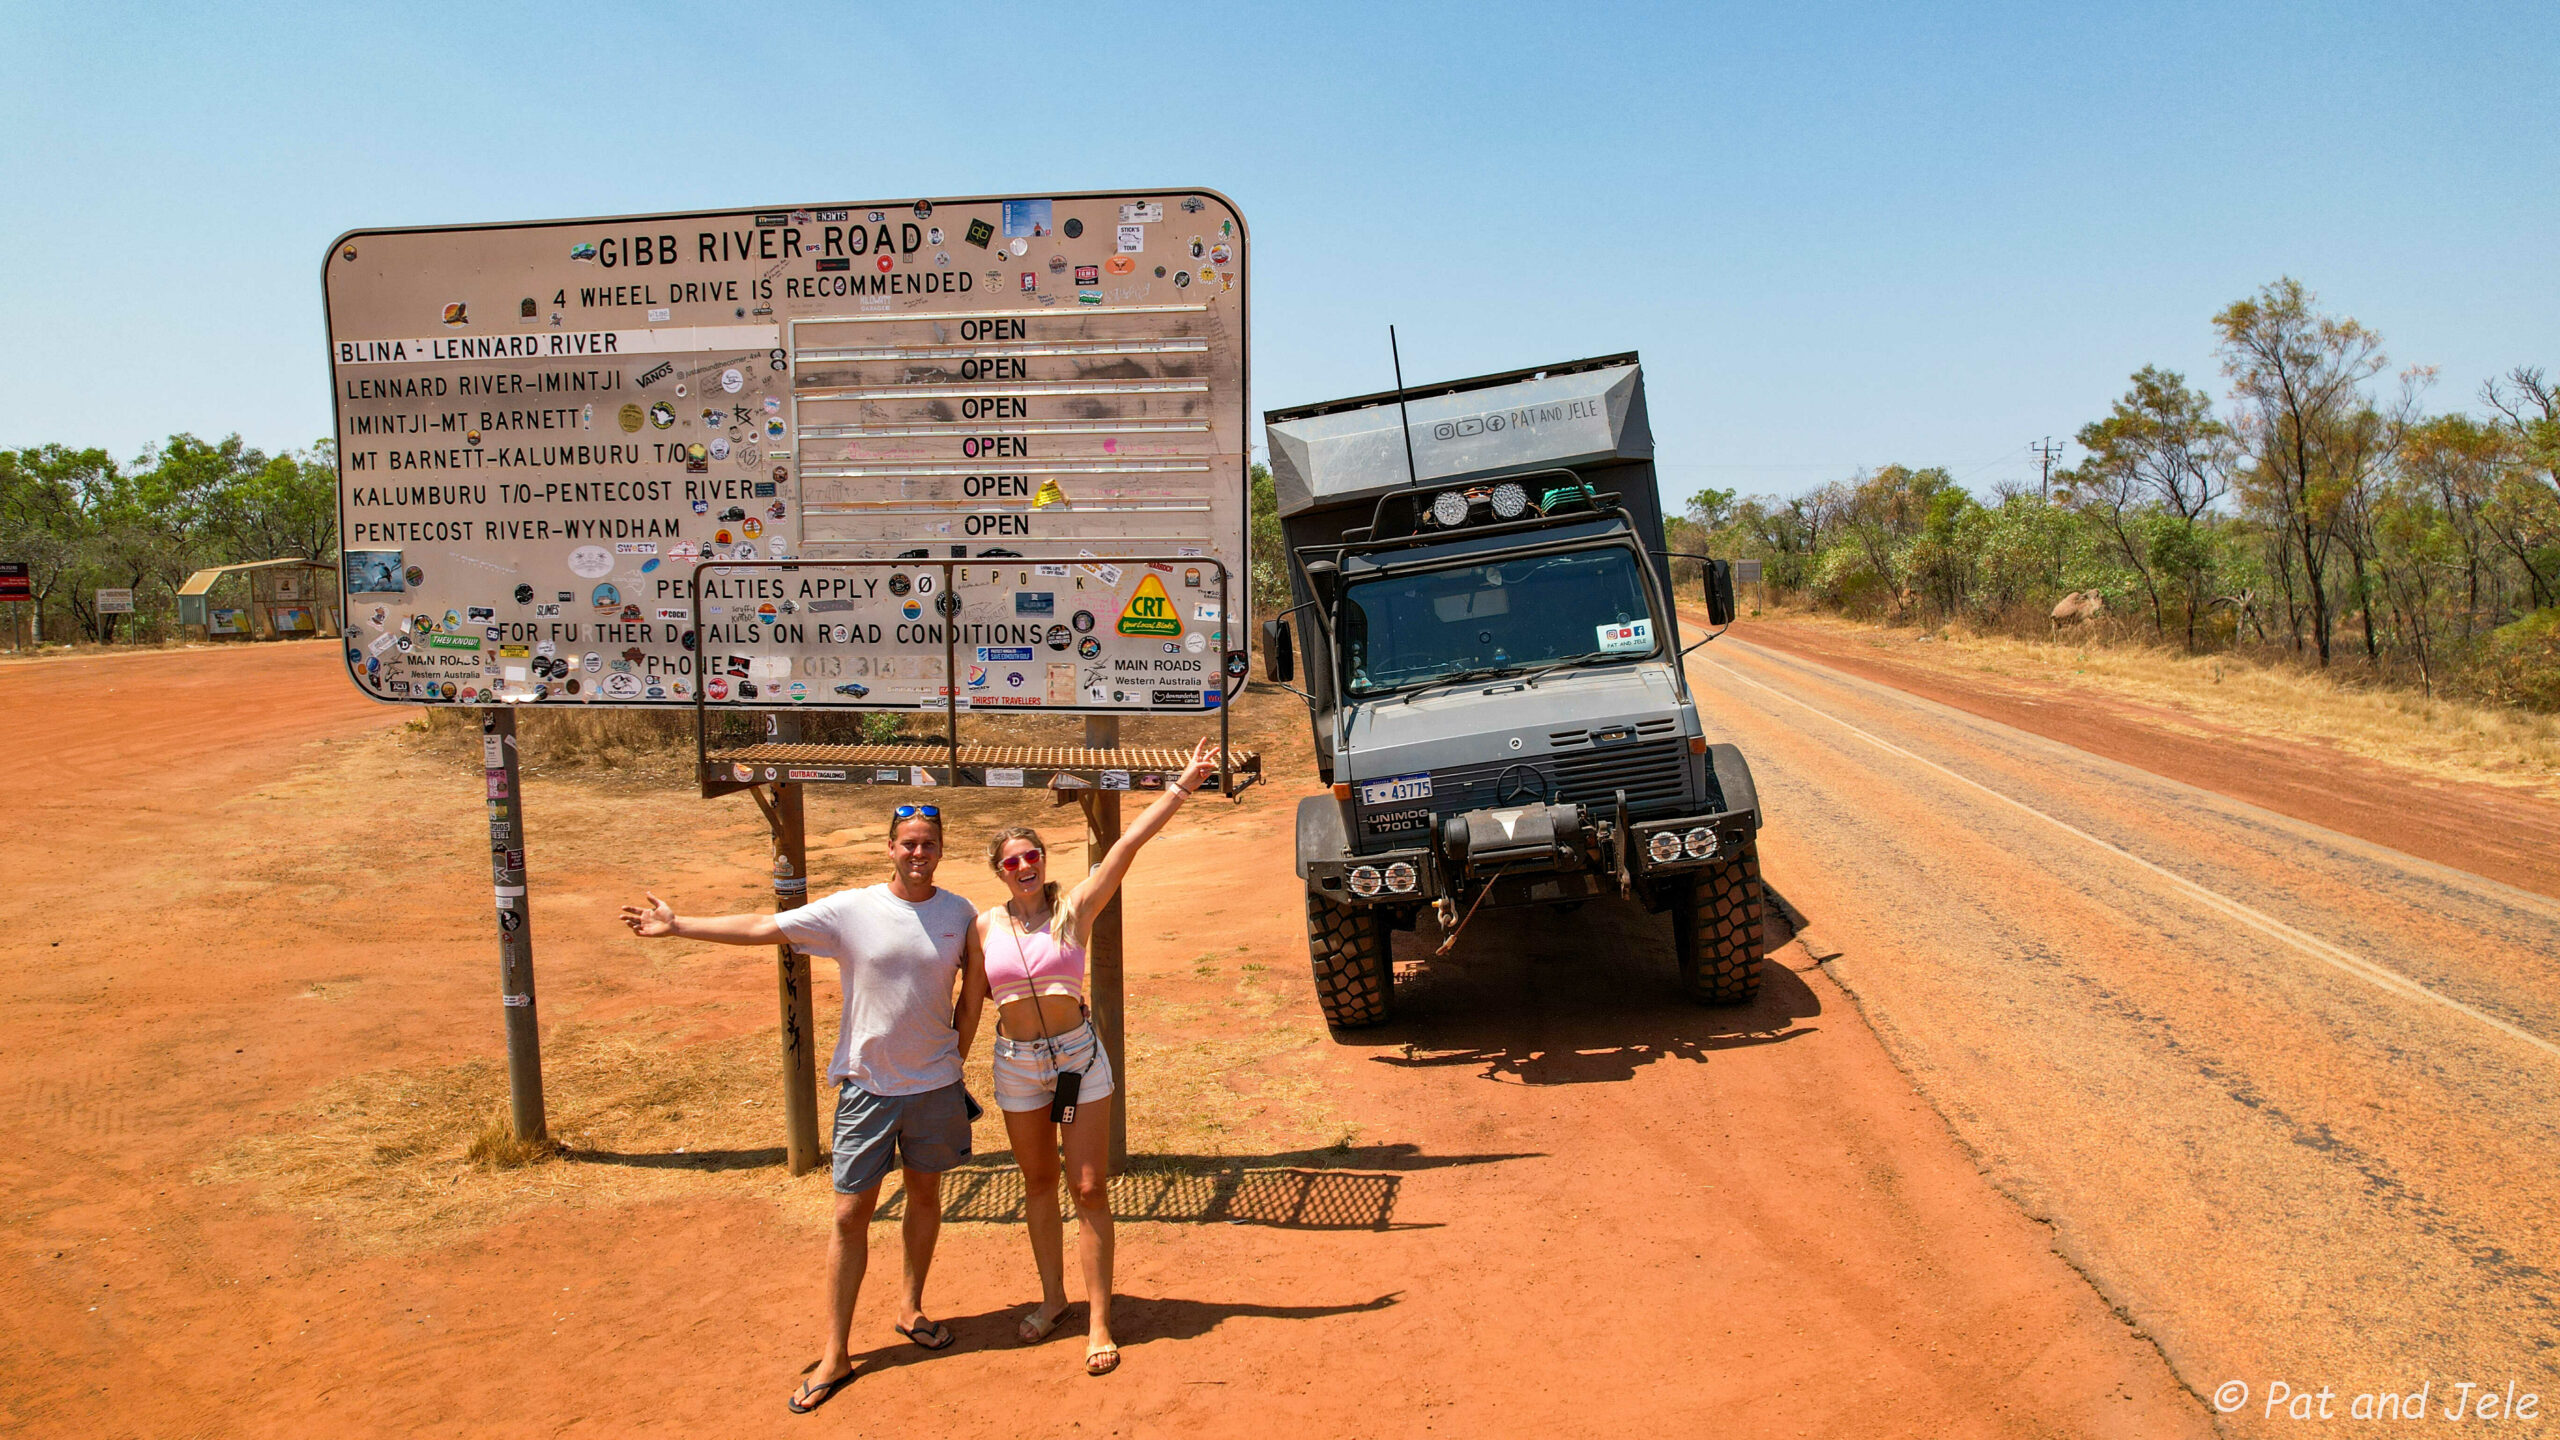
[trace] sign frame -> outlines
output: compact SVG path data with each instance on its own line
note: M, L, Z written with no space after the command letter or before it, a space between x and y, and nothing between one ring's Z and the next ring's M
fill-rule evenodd
M709 221L737 222L751 215L758 225L790 215L799 224L809 215L887 213L897 222L911 212L920 220L940 208L994 207L1010 216L1010 205L1061 207L1072 204L1099 207L1112 205L1154 213L1143 220L1157 239L1172 247L1176 225L1158 225L1167 211L1194 200L1189 213L1200 213L1203 202L1222 206L1231 228L1220 239L1233 247L1232 270L1219 294L1232 290L1233 309L1220 323L1232 322L1233 339L1219 344L1232 346L1235 393L1208 414L1207 429L1229 423L1228 410L1233 408L1233 448L1212 448L1206 469L1232 462L1235 467L1232 501L1236 518L1233 534L1214 526L1194 560L1218 560L1223 583L1227 572L1241 572L1250 562L1253 515L1251 473L1254 426L1251 404L1251 336L1250 229L1241 207L1225 193L1211 186L1155 187L1135 189L1051 192L1039 195L979 195L890 200L830 202L822 212L807 206L738 206L648 213L437 225L366 227L347 230L331 240L322 260L321 275L324 322L331 348L329 361L333 430L338 436L338 517L342 552L372 552L385 547L376 543L357 544L352 537L350 453L346 440L348 419L338 324L341 315L331 296L332 265L371 239L389 236L463 236L481 232L601 232ZM518 698L503 695L497 684L475 685L472 699L446 699L427 693L387 694L385 685L368 682L367 653L351 640L347 647L347 674L359 692L380 703L412 705L459 705L503 703L541 703L551 708L587 706L650 709L686 709L695 705L693 697L671 693L660 699L612 697L602 693ZM1124 563L1169 548L1160 543L1119 548L1107 540L1020 540L967 559L978 563L997 556L1026 563ZM765 322L778 338L776 369L782 372L790 409L789 435L794 451L790 461L796 478L807 455L799 422L802 397L794 380L801 363L797 345L800 327L838 317L808 313L778 313ZM1239 650L1249 656L1257 640L1249 624L1239 625L1222 599L1217 650L1220 657ZM350 591L356 568L349 564L340 570L340 608L352 628L358 614L384 596ZM795 538L793 558L815 562L856 557L842 552L876 542L860 540L813 542L834 548L834 553L809 554L810 541ZM1056 713L1105 714L1198 713L1187 710L1158 711L1154 706L1063 706L1049 707ZM1063 306L1047 314L1101 316L1144 312L1152 307L1142 303L1086 308L1083 304ZM791 499L798 508L797 531L805 537L811 514L809 481L801 477ZM693 658L695 688L700 686L702 646L693 642L699 627L683 637ZM937 543L924 553L902 552L918 566L940 562ZM1106 208L1102 219L1091 221L1099 240L1112 240ZM792 710L804 708L777 697L774 702L739 708ZM671 337L670 358L696 353L681 347L681 337ZM688 570L684 589L699 606L698 589ZM1223 486L1207 491L1221 505L1230 497ZM940 311L912 310L912 319L933 319ZM1011 298L997 296L991 286L985 300L991 307ZM713 561L707 556L684 561L694 570ZM379 639L406 638L396 624ZM889 704L873 708L896 711L915 707ZM698 353L713 354L728 346L713 346ZM1012 264L1028 257L1016 256L999 263ZM989 257L1004 253L1000 241ZM652 312L652 324L667 311ZM628 318L603 323L628 325ZM559 334L535 329L530 335ZM680 603L672 595L660 604ZM829 704L822 709L857 708ZM1055 271L1058 257L1050 256L1051 269ZM884 537L878 544L901 543ZM1077 284L1085 284L1080 267Z

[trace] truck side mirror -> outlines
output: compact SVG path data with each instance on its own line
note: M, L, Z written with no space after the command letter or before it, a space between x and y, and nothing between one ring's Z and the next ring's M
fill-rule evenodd
M1340 569L1333 561L1319 559L1307 562L1305 569L1310 591L1328 616L1332 611L1340 583Z
M1731 624L1735 616L1735 602L1730 562L1722 560L1708 560L1702 579L1710 622L1719 627Z
M1265 677L1274 684L1286 684L1293 678L1294 670L1289 630L1285 620L1277 618L1264 622L1261 631Z

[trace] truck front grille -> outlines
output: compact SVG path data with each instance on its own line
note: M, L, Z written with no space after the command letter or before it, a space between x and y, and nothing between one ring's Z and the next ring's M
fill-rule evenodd
M1579 803L1593 807L1614 804L1614 791L1625 789L1631 809L1640 811L1662 802L1677 804L1684 792L1686 745L1678 737L1665 740L1625 744L1560 757L1554 762L1559 793L1555 803Z
M1433 794L1426 800L1358 807L1362 837L1374 840L1395 833L1414 836L1430 833L1417 824L1418 812L1427 807L1431 822L1468 811L1533 803L1582 804L1604 818L1613 810L1615 792L1624 789L1633 815L1644 816L1677 811L1685 791L1687 743L1676 735L1666 739L1619 744L1521 760L1444 768L1433 772Z

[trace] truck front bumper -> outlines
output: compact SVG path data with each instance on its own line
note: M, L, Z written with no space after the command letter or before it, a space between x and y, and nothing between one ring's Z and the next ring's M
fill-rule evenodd
M1627 887L1653 891L1730 860L1748 844L1757 828L1756 811L1630 821L1623 838L1613 817L1594 817L1583 844L1528 854L1514 852L1454 865L1442 848L1417 846L1367 854L1309 857L1302 863L1309 888L1345 903L1388 905L1426 902L1446 896L1470 895L1483 886L1493 886L1487 905L1542 904L1593 898L1620 890L1622 874Z

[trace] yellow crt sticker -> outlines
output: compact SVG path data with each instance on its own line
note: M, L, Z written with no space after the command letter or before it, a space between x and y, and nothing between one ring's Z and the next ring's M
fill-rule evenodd
M1163 586L1153 573L1145 573L1120 615L1116 627L1118 633L1125 636L1179 636L1184 632L1181 618Z

